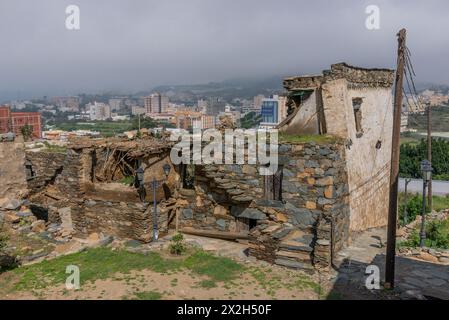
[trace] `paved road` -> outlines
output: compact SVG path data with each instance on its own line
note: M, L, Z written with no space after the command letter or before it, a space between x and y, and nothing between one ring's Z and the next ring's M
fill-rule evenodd
M449 194L449 181L433 181L432 187L433 189L433 194L442 196ZM412 180L412 181L408 186L408 191L412 193L422 193L423 184L422 180ZM399 189L401 192L405 191L405 179L400 179L399 185Z
M381 280L385 279L384 276L384 270L386 247L386 228L372 229L353 237L351 245L340 251L335 257L334 263L338 268L337 274L333 277L335 291L343 295L343 298L350 299L384 299L388 298L387 293L381 290L367 291L365 283L367 277L366 272L368 266L372 265L380 267ZM432 263L419 260L415 260L409 257L401 256L397 256L395 272L396 274L396 288L394 292L397 298L406 299L415 299L423 294L427 296L445 300L449 300L449 274L447 265ZM369 294L375 294L371 297Z

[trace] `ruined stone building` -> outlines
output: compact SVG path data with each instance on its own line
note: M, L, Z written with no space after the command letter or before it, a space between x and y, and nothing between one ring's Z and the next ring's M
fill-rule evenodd
M96 232L148 242L152 240L153 214L150 182L154 177L161 182L157 191L159 232L163 234L170 230L247 242L249 254L263 260L293 268L311 268L315 266L329 266L336 252L349 242L353 233L375 227L384 226L387 222L390 159L393 110L391 90L394 76L393 70L357 68L338 63L320 75L286 78L283 85L288 92L288 117L279 126L280 136L278 172L271 176L260 175L260 165L193 165L189 164L173 165L170 160L171 144L164 140L148 139L129 141L117 139L83 140L71 143L66 152L58 154L40 151L27 151L25 163L30 200L48 211L48 221L61 221L72 229L75 236L86 237L91 233ZM147 196L144 204L133 182L139 167L143 167ZM165 175L163 168L168 163L171 168L169 175Z
M321 75L290 78L283 82L289 93L289 107L287 119L280 124L281 142L279 153L280 171L272 177L261 177L258 166L218 165L195 166L195 192L180 192L184 199L180 223L186 232L201 234L198 230L205 230L204 235L213 235L210 230L232 233L249 238L249 253L257 258L289 267L304 268L313 265L330 266L333 255L349 241L352 233L387 224L389 180L393 110L392 103L392 87L394 75L393 70L356 68L343 64L337 64ZM323 139L298 140L294 137L323 135Z

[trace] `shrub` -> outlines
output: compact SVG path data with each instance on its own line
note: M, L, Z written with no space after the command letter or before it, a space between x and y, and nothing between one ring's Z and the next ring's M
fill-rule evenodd
M410 195L407 201L407 209L408 223L409 223L415 220L417 216L418 216L422 214L422 196L417 194L415 195ZM405 225L404 215L405 203L403 200L402 202L399 206L399 211L400 221L401 225Z
M9 240L8 236L4 233L2 224L1 226L0 224L0 254L2 254L4 253L4 249L6 248L8 240Z
M170 253L176 255L181 255L186 252L187 249L184 243L184 237L182 234L178 233L172 238L170 246Z
M426 227L426 233L427 237L426 246L444 249L449 249L449 220L445 220L443 221L430 221Z
M441 221L434 220L430 221L426 224L426 235L425 246L429 248L444 249L449 249L449 220L445 220ZM420 241L419 228L413 230L409 238L405 241L400 243L399 246L404 247L417 247L420 245Z

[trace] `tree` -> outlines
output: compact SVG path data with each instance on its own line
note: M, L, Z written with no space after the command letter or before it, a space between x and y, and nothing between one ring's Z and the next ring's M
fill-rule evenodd
M254 112L251 112L247 114L240 120L241 126L244 129L250 129L255 127L259 125L262 120L262 119L261 115Z
M23 136L25 141L27 141L31 139L33 135L33 127L31 125L27 124L26 124L21 128L21 132Z
M411 144L409 143L401 145L400 172L401 177L406 177L420 179L421 175L420 165L421 161L427 158L427 141L423 139L417 144ZM437 139L432 139L432 166L434 170L433 173L435 179L440 180L449 180L449 141L444 139L439 138Z
M157 127L158 123L156 121L151 118L141 118L140 123L140 128L153 128ZM131 130L138 130L139 128L139 121L138 117L134 117L131 124L130 129Z

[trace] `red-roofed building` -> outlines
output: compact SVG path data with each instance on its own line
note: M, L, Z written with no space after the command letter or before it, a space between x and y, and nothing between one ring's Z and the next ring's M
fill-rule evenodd
M21 134L21 128L28 124L33 128L33 138L41 138L42 133L41 128L41 116L39 112L11 112L9 107L0 107L0 133L14 132L17 135Z

